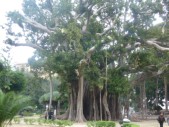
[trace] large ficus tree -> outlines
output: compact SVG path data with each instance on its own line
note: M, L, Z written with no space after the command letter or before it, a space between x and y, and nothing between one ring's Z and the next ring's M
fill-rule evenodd
M85 120L83 112L84 110L83 106L84 84L92 84L85 78L87 73L86 71L94 69L91 64L98 64L96 74L97 75L101 73L105 74L98 84L102 83L103 91L104 95L101 94L104 98L103 104L107 114L103 117L106 119L111 119L110 113L107 101L107 66L112 66L114 68L128 65L128 55L138 46L146 44L153 45L158 48L162 48L155 41L146 36L146 32L152 25L155 14L160 14L165 18L165 11L169 8L165 8L164 6L168 7L166 1L152 0L141 1L135 0L45 0L41 1L31 0L24 0L23 5L23 12L8 12L9 21L6 27L8 37L5 42L14 46L28 46L36 49L36 56L33 61L37 61L43 59L44 63L41 69L44 70L50 74L56 73L60 73L63 79L67 79L66 82L70 87L70 97L69 118L72 119L74 115L77 122L81 122ZM97 60L92 61L92 56L96 50L98 52L106 49L110 56L104 60L103 55ZM14 24L18 25L20 29L20 32L14 31ZM20 37L25 39L25 43L21 43ZM74 79L70 79L73 77L69 74L71 73L74 75ZM93 85L97 82L91 80ZM77 113L73 113L74 109ZM73 103L76 105L73 108ZM102 112L100 107L100 114ZM69 66L63 66L67 64ZM111 81L113 85L114 81Z

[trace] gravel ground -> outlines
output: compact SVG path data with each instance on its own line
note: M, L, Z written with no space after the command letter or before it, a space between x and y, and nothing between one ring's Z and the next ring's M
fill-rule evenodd
M158 120L145 120L147 121L135 122L131 122L136 124L139 125L141 126L139 127L160 127L158 122L156 121ZM20 124L11 123L13 124L8 126L9 127L55 127L57 126L47 125L36 125L38 124L32 125L28 125L23 122L23 120L21 120ZM75 123L70 127L87 127L86 123ZM169 127L169 125L166 123L164 123L164 127ZM120 127L119 123L117 121L116 126L116 127ZM37 118L39 117L35 117L33 118ZM30 118L32 118L31 116Z
M159 127L159 125L157 121L155 120L148 120L148 121L134 122L132 122L141 126L139 127ZM29 125L22 123L18 124L13 124L7 127L55 127L51 125L42 125L44 126L40 125ZM75 124L70 127L87 127L86 124L87 123L75 123ZM164 123L164 127L168 127L167 123ZM117 122L116 127L120 127L120 126Z

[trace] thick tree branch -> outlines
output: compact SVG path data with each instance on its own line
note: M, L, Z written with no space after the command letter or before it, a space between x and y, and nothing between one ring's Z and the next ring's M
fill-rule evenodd
M152 39L150 40L145 41L146 44L153 46L158 49L162 51L169 51L169 48L160 46L158 43L161 43L155 40L157 39Z
M29 18L22 15L24 19L24 23L25 22L35 27L36 28L37 28L49 34L52 34L54 31L49 30L46 26L44 26L41 24L33 20L32 20Z
M31 47L35 49L41 50L45 50L39 46L35 45L37 44L27 43L15 43L14 46L24 46Z
M90 17L92 18L98 14L104 7L105 9L105 5L102 6L93 12L93 15Z
M116 17L112 22L112 23L109 28L105 29L102 33L97 33L98 36L103 36L108 33L108 32L114 28L114 25L116 21L117 21L120 15Z
M85 63L86 64L90 62L91 56L95 50L96 48L96 46L94 46L88 50L85 56L85 58L80 61L80 66Z
M31 47L35 49L43 51L44 49L41 47L35 44L29 42L25 43L17 43L11 40L12 39L7 39L5 42L5 43L10 45L13 46L24 46Z
M111 27L110 27L106 29L101 33L97 33L98 36L103 36L104 35L114 28L113 26Z
M81 75L81 68L85 65L89 64L91 57L91 56L95 50L96 48L96 46L94 46L90 48L86 53L85 58L84 58L81 60L80 60L78 69L75 69L75 71L78 77L79 76Z
M137 43L133 43L135 44L133 45L128 44L125 48L129 51L133 50L141 45L141 43L139 42L135 42Z

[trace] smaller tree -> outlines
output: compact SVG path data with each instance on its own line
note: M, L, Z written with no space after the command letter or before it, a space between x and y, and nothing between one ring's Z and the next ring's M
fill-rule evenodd
M22 95L18 95L13 92L6 93L6 94L1 91L0 92L0 127L4 127L8 125L11 122L15 115L17 115L18 112L25 107L29 105L28 101L31 99L28 97L23 97Z

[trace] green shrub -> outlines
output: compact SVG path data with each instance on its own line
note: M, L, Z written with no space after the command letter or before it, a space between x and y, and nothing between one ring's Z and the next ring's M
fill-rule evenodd
M93 122L95 121L89 121L91 122L87 122L87 126L90 127L115 127L116 123L115 125L115 122L111 121L97 121Z
M46 124L50 124L48 125L54 124L54 121L50 119L46 120L45 118L44 123Z
M13 121L18 124L19 122L20 124L20 119L18 117L14 117Z
M129 123L125 123L124 122L123 127L140 127L140 126L135 124Z
M27 124L29 124L29 119L24 118L24 122Z
M41 125L45 122L43 122L44 120L42 119L38 119L37 121L39 125Z
M29 124L31 125L35 123L36 121L36 119L28 119Z
M20 110L29 105L30 98L29 97L25 97L21 95L19 95L13 92L3 93L0 89L0 127L3 127L9 125L13 119L19 112Z
M70 126L73 125L73 122L68 120L56 120L52 122L54 123L52 124L58 125L60 127Z
M24 111L22 113L23 116L33 116L33 113L32 112Z

